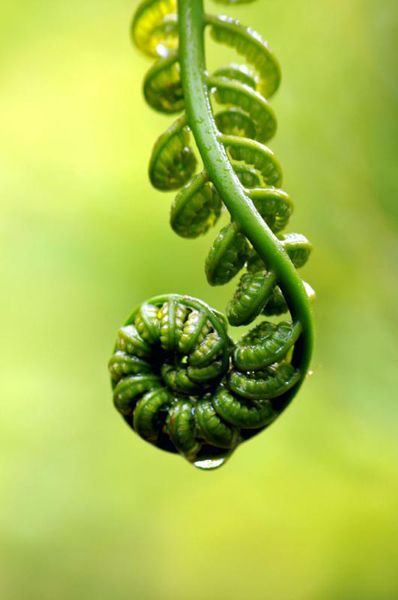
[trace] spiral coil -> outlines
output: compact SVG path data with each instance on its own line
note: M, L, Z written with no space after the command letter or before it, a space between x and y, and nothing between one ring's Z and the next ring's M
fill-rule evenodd
M152 299L137 309L119 332L115 351L109 364L116 408L140 437L166 450L180 453L198 466L209 468L222 464L239 443L270 424L288 404L306 374L296 357L302 353L304 323L299 319L262 321L234 344L228 336L226 318L201 301L185 296L170 295ZM302 267L310 256L311 244L302 234L283 234L292 212L292 200L282 188L282 170L273 152L265 145L276 133L276 118L269 101L281 82L279 65L268 45L259 35L230 17L205 15L205 24L215 41L236 50L246 64L230 64L203 76L218 137L242 189L270 231L279 252L285 252L296 269ZM186 111L179 44L178 13L175 0L143 0L136 12L132 27L134 44L149 56L157 59L144 79L144 95L149 105L158 112L181 115L155 143L149 166L149 177L154 187L162 191L178 190L172 206L170 220L173 230L182 237L195 238L208 232L218 221L226 203L206 169L198 170L197 154L193 145L192 124ZM216 236L206 259L205 272L210 285L224 285L243 270L234 295L227 308L227 319L232 326L248 325L261 315L275 317L290 312L286 283L282 281L271 257L260 256L237 220L232 219ZM308 295L312 296L312 289L305 283Z

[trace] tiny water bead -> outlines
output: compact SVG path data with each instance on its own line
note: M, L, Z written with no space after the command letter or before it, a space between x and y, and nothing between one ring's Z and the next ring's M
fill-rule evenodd
M200 460L194 462L194 466L198 468L199 469L209 471L207 470L212 470L216 469L220 467L224 464L226 459L222 458L218 459L214 459Z

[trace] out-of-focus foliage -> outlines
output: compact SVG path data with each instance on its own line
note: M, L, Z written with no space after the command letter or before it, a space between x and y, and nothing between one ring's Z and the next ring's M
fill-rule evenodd
M171 196L153 191L147 179L147 163L154 140L168 121L146 108L139 89L148 63L129 46L128 24L136 2L21 0L1 7L0 66L1 305L0 514L0 596L9 600L95 599L192 600L207 598L294 600L390 600L397 597L398 474L396 469L397 305L398 88L396 78L398 7L396 0L309 1L267 0L231 8L208 3L209 10L225 10L261 31L275 49L283 67L283 84L274 103L280 125L273 147L284 164L285 186L297 204L291 227L308 234L316 249L304 276L317 288L318 345L311 379L277 425L245 446L221 472L204 473L146 444L128 430L113 409L106 367L116 330L134 305L160 292L188 292L224 309L233 287L209 289L202 268L210 240L192 242L175 237L167 222Z

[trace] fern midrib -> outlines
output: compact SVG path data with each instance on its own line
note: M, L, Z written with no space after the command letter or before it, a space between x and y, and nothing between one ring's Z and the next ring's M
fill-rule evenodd
M300 321L302 328L302 334L296 345L294 356L294 362L304 375L308 369L313 349L314 331L312 311L306 291L302 281L284 249L276 237L257 211L253 203L247 195L234 170L223 146L213 117L206 78L207 73L206 68L204 42L205 17L203 7L203 0L178 0L179 30L179 55L185 105L189 123L206 170L234 221L238 223L240 228L265 263L271 265L283 289L293 320ZM302 382L303 376L300 383L294 389L294 393Z

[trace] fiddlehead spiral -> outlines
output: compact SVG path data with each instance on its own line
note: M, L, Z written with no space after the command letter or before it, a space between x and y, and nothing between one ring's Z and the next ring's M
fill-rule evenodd
M227 327L224 317L202 302L186 296L170 295L154 298L139 307L131 316L124 327L119 330L115 350L109 364L113 388L115 406L137 433L146 440L170 451L179 451L192 462L224 457L235 447L239 439L239 430L221 421L210 400L229 370L232 343L227 334Z
M272 150L266 144L276 133L276 117L268 101L280 85L280 68L268 44L256 33L230 17L205 15L201 0L145 0L139 6L133 21L132 34L136 46L156 60L144 80L144 95L150 106L160 112L180 115L155 144L150 162L149 173L152 184L161 191L178 190L172 206L170 221L175 232L182 237L193 238L204 234L216 224L225 206L230 214L230 223L221 228L211 247L205 263L206 276L210 285L224 285L243 270L234 295L227 308L228 322L234 326L248 325L262 315L274 317L290 313L290 320L262 320L235 344L229 339L225 317L200 301L186 296L171 295L155 298L139 307L120 331L110 364L115 406L141 437L166 450L179 452L198 466L213 467L222 463L238 444L270 424L284 409L298 390L308 370L312 347L313 327L309 300L314 292L299 277L297 269L306 264L312 246L302 234L283 234L292 212L292 201L282 188L282 169ZM215 42L231 47L243 58L244 64L231 63L208 75L205 63L204 33L207 27ZM219 0L220 4L232 4L251 0ZM203 164L200 171L194 142Z

